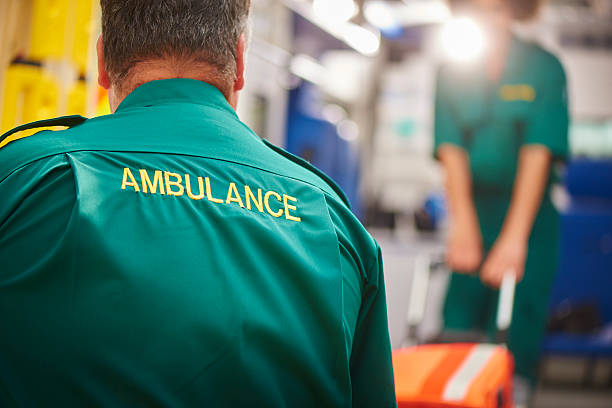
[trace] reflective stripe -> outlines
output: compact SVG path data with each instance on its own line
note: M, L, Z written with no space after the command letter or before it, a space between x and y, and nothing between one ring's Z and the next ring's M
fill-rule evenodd
M446 385L442 397L444 401L463 401L467 394L470 386L480 373L487 365L498 346L490 344L484 344L480 345L475 345L470 353L466 358L463 363L449 380Z
M512 319L514 301L516 280L516 274L514 270L510 268L504 275L500 289L498 310L497 319L497 330L502 331L507 330L510 326Z
M43 127L24 130L23 131L11 134L4 138L0 143L0 149L12 142L21 139L31 136L40 131L45 130L64 130L66 127L57 127Z
M32 132L28 134L27 132L22 132L22 134L12 135L6 138L0 142L0 149L4 147L6 145L16 140L26 137L30 136L30 135L35 132L29 131Z

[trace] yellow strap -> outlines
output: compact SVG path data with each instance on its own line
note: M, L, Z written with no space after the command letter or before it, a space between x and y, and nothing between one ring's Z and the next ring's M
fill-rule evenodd
M66 129L66 127L58 126L53 126L51 127L44 127L24 130L16 133L9 136L5 139L0 142L0 149L12 142L20 139L28 137L40 131L45 130L61 130Z
M55 129L58 127L63 128L76 126L86 121L86 118L78 115L73 115L69 116L65 116L56 118L42 120L21 125L7 132L0 136L0 148L15 140L29 136L43 129Z

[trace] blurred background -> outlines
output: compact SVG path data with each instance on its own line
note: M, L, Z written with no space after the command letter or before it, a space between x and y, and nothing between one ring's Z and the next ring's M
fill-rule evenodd
M391 339L394 347L399 347L407 336L408 297L414 271L423 261L443 258L447 225L441 169L432 156L435 77L440 62L469 58L474 49L469 45L485 40L468 25L456 24L444 0L253 0L246 87L239 105L239 116L262 137L310 161L334 179L347 193L354 211L380 243L384 253ZM567 71L571 117L570 136L571 160L557 170L560 176L552 200L562 213L562 249L556 281L550 301L550 332L542 346L541 382L536 397L536 407L612 407L612 0L549 0L535 20L516 25L515 30L521 37L534 40L559 57ZM98 3L94 0L0 0L0 132L4 132L19 124L60 115L78 114L90 117L109 113L106 92L97 85L95 42L100 31ZM435 336L440 326L440 310L448 275L436 274L431 279L425 319L415 334L421 341Z

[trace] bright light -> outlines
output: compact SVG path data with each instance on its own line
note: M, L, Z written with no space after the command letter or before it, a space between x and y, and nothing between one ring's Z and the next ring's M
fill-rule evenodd
M337 125L337 129L339 137L349 142L356 142L359 138L359 128L357 124L353 121L348 119L344 119Z
M304 54L297 54L291 61L290 66L290 70L293 74L302 78L315 84L322 84L326 76L325 68L314 59Z
M373 59L351 50L334 50L328 51L321 55L321 64L326 68L326 76L322 88L325 92L339 100L350 103L354 103L359 97L363 96L364 89L361 85L364 81L371 73Z
M367 2L364 8L364 15L368 22L374 26L382 30L390 30L398 28L398 23L391 7L387 2L379 0Z
M337 124L346 119L347 113L345 109L338 105L334 104L328 104L323 108L322 113L323 118L333 124Z
M396 18L401 26L410 26L440 23L447 21L451 16L451 11L445 0L404 0L404 2L400 3L403 7L396 6L395 11Z
M485 46L485 38L484 33L480 26L472 19L465 17L450 19L443 28L441 36L442 44L447 55L453 60L461 62L467 62L476 60L483 54Z
M346 22L352 18L357 12L357 6L353 0L313 0L313 9L315 16L322 20L336 22Z
M380 47L380 33L376 33L368 29L355 24L347 23L343 30L343 38L346 43L353 48L364 55L371 56L375 55L378 51Z

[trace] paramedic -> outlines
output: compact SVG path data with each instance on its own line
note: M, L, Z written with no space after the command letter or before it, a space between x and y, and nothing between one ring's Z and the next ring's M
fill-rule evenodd
M482 23L491 44L483 60L470 65L443 65L439 71L437 80L435 126L435 154L445 169L450 212L452 222L447 251L447 263L456 273L452 275L444 309L445 331L483 330L491 335L494 331L497 290L505 273L512 269L520 282L517 287L513 319L509 334L509 348L514 354L519 383L534 385L540 345L546 324L548 297L555 272L559 241L558 215L549 197L553 162L567 157L568 112L565 73L557 58L537 45L520 39L511 32L512 19L525 19L534 15L539 2L528 0L474 0L460 2Z
M64 117L23 126L12 131L13 140L0 149L0 406L210 407L394 407L395 402L381 254L376 243L349 210L344 195L333 182L306 163L263 141L238 119L235 109L244 81L245 44L249 0L102 0L102 36L98 43L99 84L108 90L112 114L92 119ZM48 125L68 125L68 130L46 130L14 141L18 130Z

